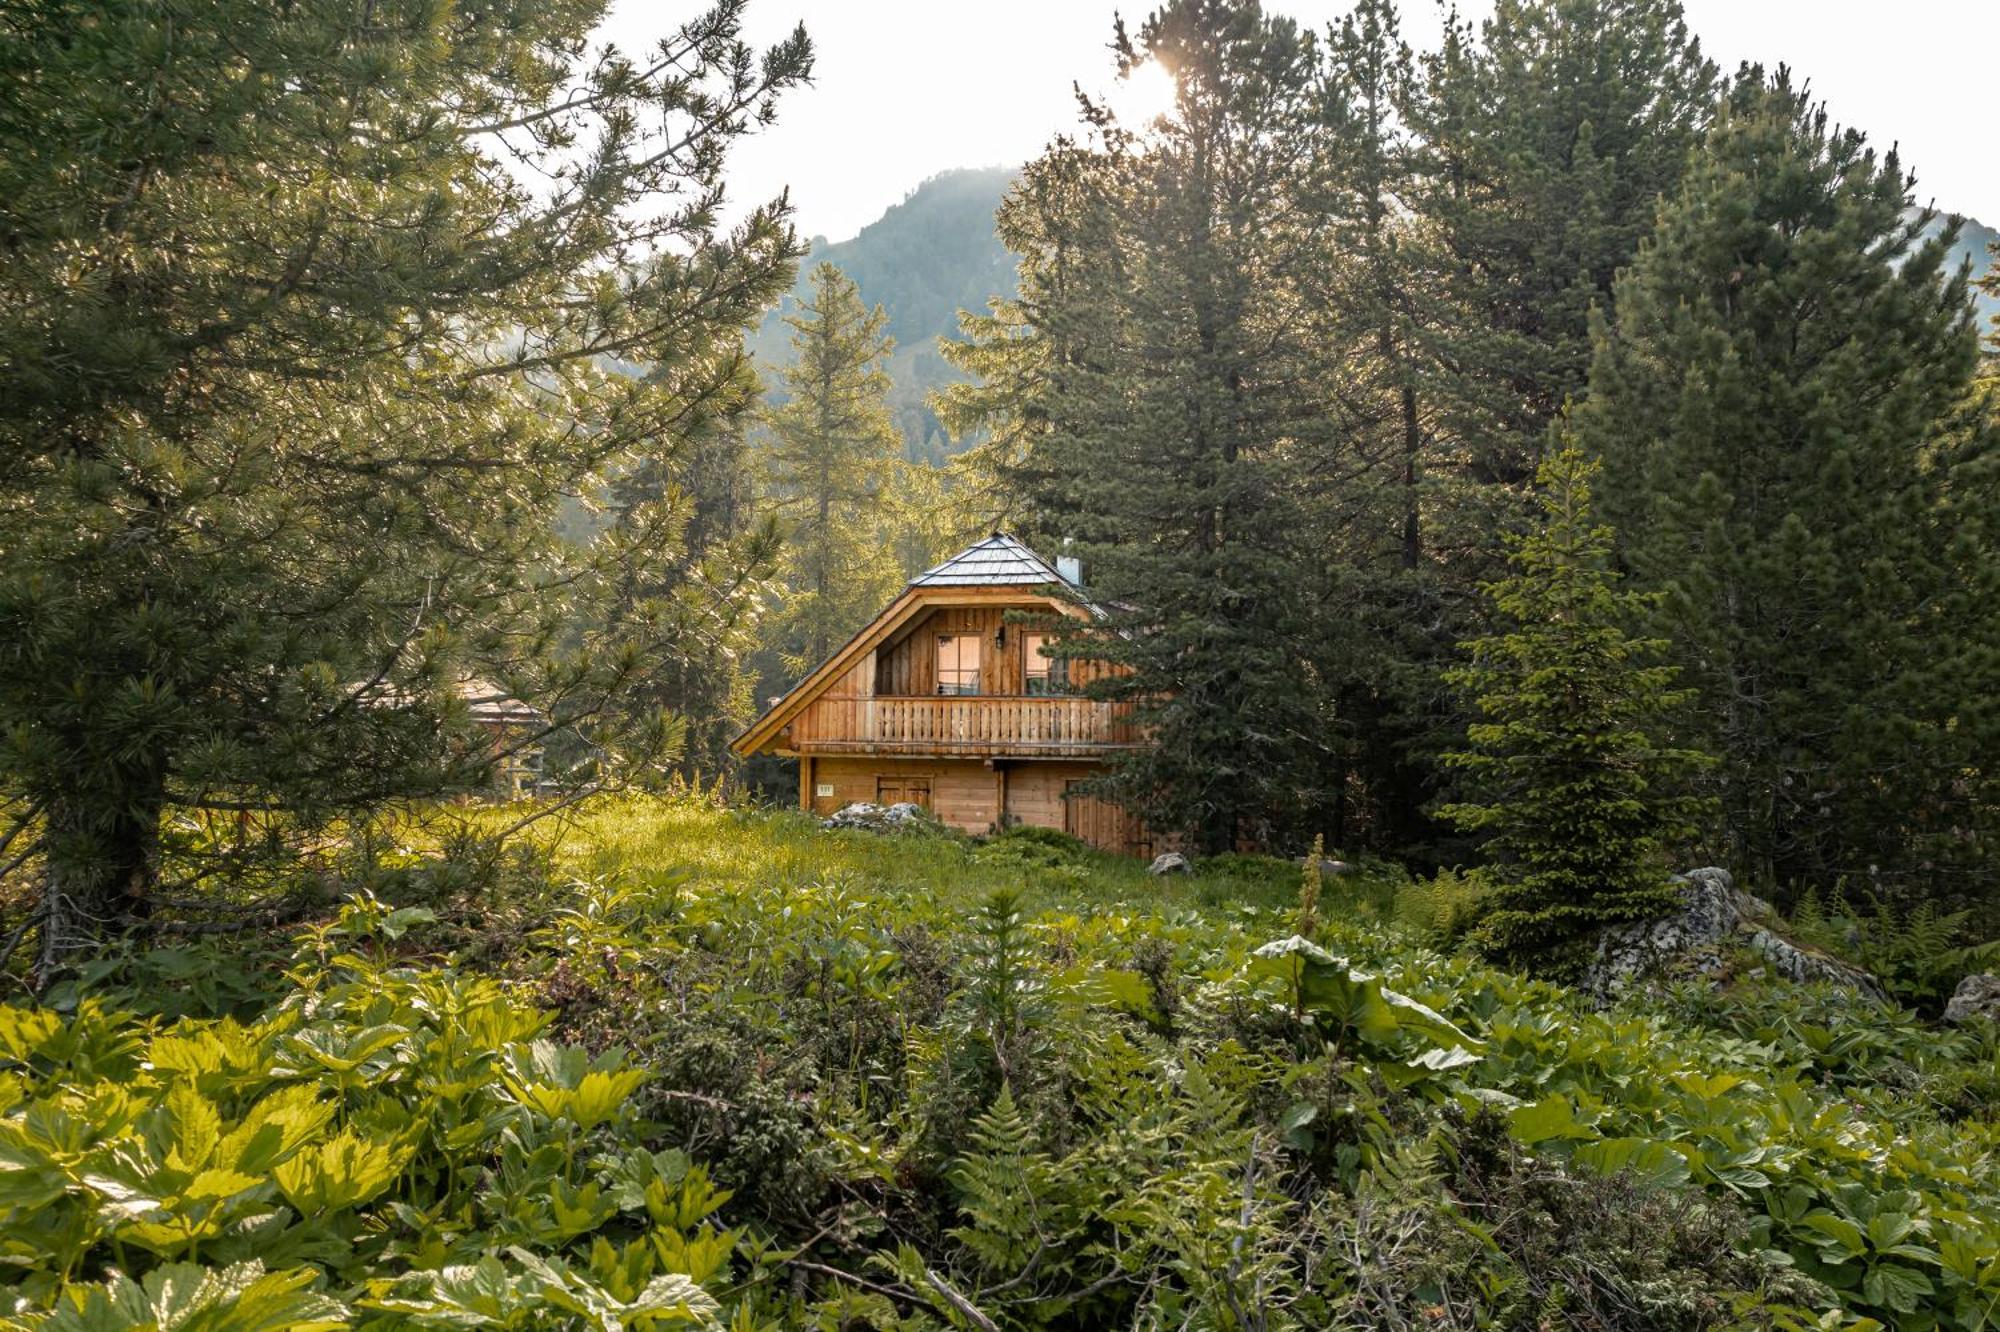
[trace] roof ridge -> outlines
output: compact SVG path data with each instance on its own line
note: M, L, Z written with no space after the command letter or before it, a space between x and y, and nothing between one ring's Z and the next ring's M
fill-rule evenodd
M1080 586L1065 576L1057 565L1042 556L1009 532L995 531L910 580L909 586L987 585L994 586L1057 584L1081 591Z

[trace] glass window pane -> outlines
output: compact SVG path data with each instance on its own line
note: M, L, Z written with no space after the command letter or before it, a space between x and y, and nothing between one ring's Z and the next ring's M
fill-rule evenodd
M939 694L974 695L980 693L981 638L977 635L940 635L938 639L937 690Z
M1024 692L1033 696L1049 696L1063 694L1067 688L1067 662L1046 655L1049 638L1046 634L1034 633L1023 636L1024 667Z

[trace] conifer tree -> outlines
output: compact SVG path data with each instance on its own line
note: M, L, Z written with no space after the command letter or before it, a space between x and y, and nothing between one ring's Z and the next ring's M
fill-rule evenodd
M1978 348L1965 275L1945 270L1952 229L1927 241L1894 153L1878 158L1856 131L1834 128L1782 70L1771 80L1747 70L1653 239L1620 282L1613 318L1601 328L1588 398L1576 416L1581 437L1607 459L1607 506L1638 584L1666 594L1658 624L1699 693L1705 745L1723 759L1719 784L1732 857L1739 870L1775 886L1882 885L1919 893L1970 893L1994 872L1990 838L2000 682L2000 596L1992 426L1972 410Z
M1390 0L1362 0L1329 34L1320 106L1326 131L1305 201L1328 221L1329 262L1307 271L1325 284L1312 294L1329 373L1342 385L1328 406L1337 424L1314 467L1315 526L1335 564L1328 584L1319 647L1332 696L1325 725L1339 764L1323 824L1336 844L1418 852L1438 835L1425 813L1435 755L1463 725L1437 675L1461 635L1450 631L1436 523L1449 473L1437 456L1436 411L1428 391L1430 346L1446 308L1440 278L1412 230L1412 202L1420 195L1420 152L1401 116L1417 74Z
M727 149L811 69L804 32L761 54L740 38L743 0L721 0L637 55L591 46L601 0L159 5L139 0L54 0L8 12L0 56L0 362L0 804L0 870L40 870L27 924L39 926L43 968L146 916L157 894L168 811L269 817L272 839L400 797L466 789L494 759L458 695L463 676L489 679L583 741L598 773L659 752L673 727L616 724L615 699L658 658L658 640L602 629L617 562L663 554L625 539L563 540L565 508L644 455L684 450L705 422L739 401L738 336L791 279L798 249L782 199L719 225ZM617 374L619 361L667 366L657 377Z
M1255 4L1180 0L1116 36L1121 71L1156 59L1177 78L1176 107L1149 126L1122 126L1103 108L1090 107L1095 143L1060 142L1031 168L1003 211L1003 238L1026 259L1020 305L1041 343L1032 414L1001 474L1029 511L1037 536L1069 542L1107 616L1086 641L1072 631L1058 650L1096 656L1126 669L1091 687L1102 696L1130 699L1156 742L1122 764L1112 792L1161 828L1184 831L1198 850L1215 851L1289 823L1324 786L1318 684L1309 677L1311 545L1300 502L1307 459L1329 420L1298 270L1324 257L1317 220L1300 208L1295 183L1310 167L1318 130L1313 101L1314 43L1287 20L1265 17Z
M639 626L664 647L621 699L621 710L635 715L668 714L681 722L681 741L671 751L655 756L643 776L651 780L713 780L735 768L728 742L756 716L756 654L782 543L775 516L760 510L750 432L758 392L747 366L738 410L719 416L683 448L643 458L610 486L610 530L601 538L629 545L632 557L616 562L615 591L605 615L611 627Z
M772 495L788 525L783 573L784 602L775 626L778 650L791 673L814 666L869 619L893 591L899 569L891 543L890 492L903 448L886 400L891 381L882 365L894 346L883 330L888 317L881 307L867 308L855 283L830 264L820 264L812 274L811 293L797 314L785 316L793 332L794 360L779 374L786 401L771 411L765 461Z
M1417 144L1410 241L1422 251L1418 265L1449 275L1449 310L1441 312L1425 350L1423 390L1434 422L1433 468L1453 483L1440 486L1437 545L1457 551L1465 589L1490 573L1491 532L1516 529L1529 517L1529 486L1548 426L1584 385L1591 356L1589 313L1610 300L1614 278L1653 227L1660 197L1675 187L1719 96L1717 73L1690 34L1675 0L1501 0L1477 32L1454 21L1401 110Z
M1632 638L1624 626L1645 609L1648 597L1621 589L1611 565L1612 533L1592 516L1591 481L1600 469L1572 443L1547 459L1538 472L1540 528L1509 542L1509 575L1488 589L1505 629L1467 644L1472 659L1450 677L1474 695L1480 719L1467 728L1468 749L1447 756L1463 772L1469 800L1442 807L1441 816L1486 836L1493 890L1476 936L1482 947L1510 961L1562 968L1568 948L1599 926L1663 915L1674 903L1665 854L1691 832L1700 801L1689 793L1690 778L1708 760L1697 751L1673 747L1665 738L1670 715L1689 695L1674 686L1678 669L1659 660L1664 642Z

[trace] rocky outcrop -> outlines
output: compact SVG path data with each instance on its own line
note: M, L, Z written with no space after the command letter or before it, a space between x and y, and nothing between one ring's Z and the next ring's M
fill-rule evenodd
M2000 1020L2000 976L1993 973L1980 973L1965 976L1955 990L1943 1013L1944 1020L1953 1023L1963 1023L1982 1018Z
M1603 931L1583 980L1583 988L1603 998L1612 998L1644 979L1674 975L1719 975L1725 970L1727 954L1742 948L1756 955L1777 974L1796 982L1825 981L1880 1002L1884 996L1879 984L1868 973L1781 935L1775 910L1760 898L1737 890L1728 870L1709 866L1675 877L1681 892L1682 910L1654 921L1614 927Z
M822 820L822 827L829 829L857 829L885 833L915 830L934 831L941 826L927 811L915 803L905 802L883 805L870 802L855 802L844 807Z
M1165 852L1156 857L1149 867L1149 873L1156 876L1162 876L1175 873L1184 874L1192 874L1192 866L1185 856L1177 852Z

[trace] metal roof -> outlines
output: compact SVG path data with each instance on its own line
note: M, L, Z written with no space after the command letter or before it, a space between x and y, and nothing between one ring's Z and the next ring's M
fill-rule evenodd
M1004 533L994 534L912 579L909 587L967 586L1040 586L1054 584L1081 592L1080 586L1012 536Z

